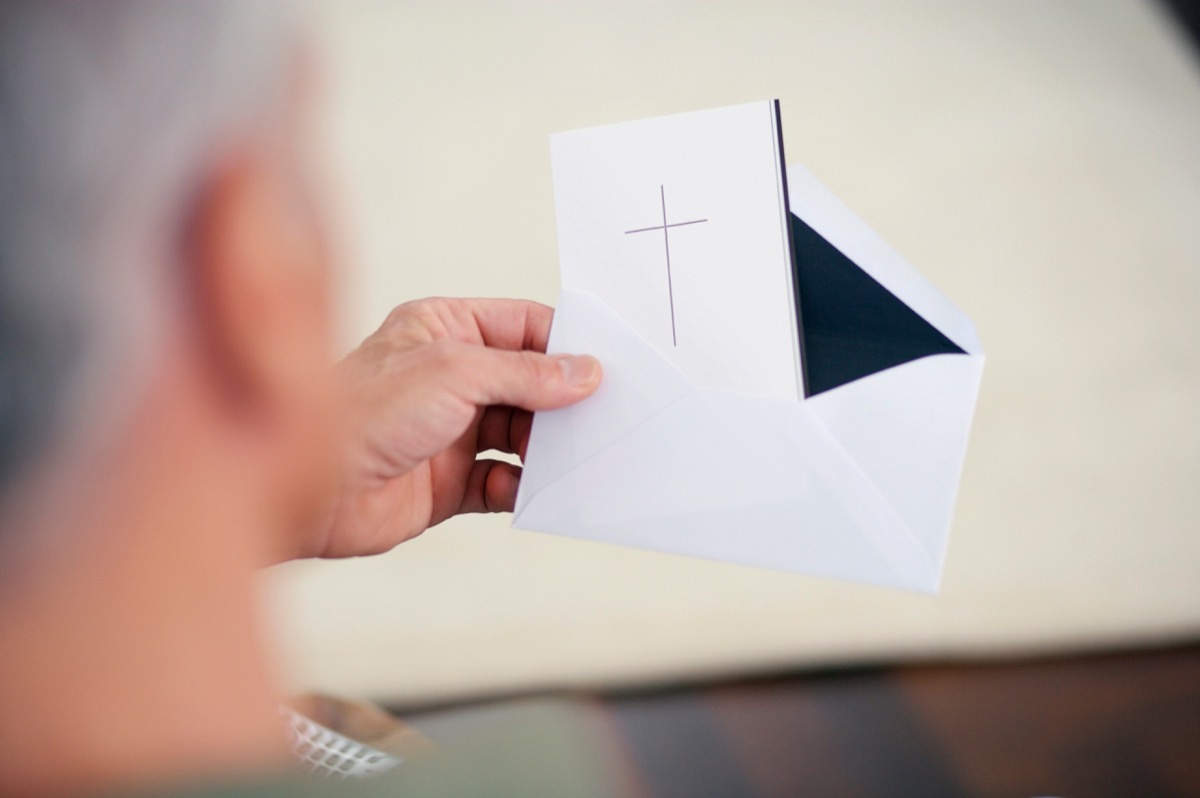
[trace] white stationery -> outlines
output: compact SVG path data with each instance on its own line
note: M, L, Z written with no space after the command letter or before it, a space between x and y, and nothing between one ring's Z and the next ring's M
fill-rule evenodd
M605 378L596 395L570 408L536 414L513 518L516 527L720 560L924 591L937 590L983 361L982 350L971 321L802 168L784 169L777 102L764 102L564 133L551 137L562 286L548 351L593 354L603 363Z

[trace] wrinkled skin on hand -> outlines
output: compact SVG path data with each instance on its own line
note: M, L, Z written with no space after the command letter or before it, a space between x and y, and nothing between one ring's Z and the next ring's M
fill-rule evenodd
M427 299L398 306L379 329L341 363L337 370L349 409L345 467L341 487L323 523L301 547L300 556L340 557L382 553L456 514L512 511L521 469L509 463L477 456L490 449L524 456L534 410L561 408L591 395L601 380L600 364L592 357L544 355L553 311L545 305L519 300Z

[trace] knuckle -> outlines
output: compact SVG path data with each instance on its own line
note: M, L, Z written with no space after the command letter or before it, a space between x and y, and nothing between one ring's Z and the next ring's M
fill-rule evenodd
M439 371L449 371L457 367L461 360L461 354L460 347L450 340L437 340L423 346L423 353L430 367Z
M427 340L438 337L445 326L440 315L445 301L438 298L426 298L403 303L393 308L389 313L383 326L388 331L408 335Z
M410 310L409 303L405 303L394 307L387 315L384 322L384 327L389 327L402 324L407 314Z
M385 321L385 326L402 326L408 324L411 318L420 314L422 300L417 300L403 303L394 307L388 314Z
M560 370L554 360L542 354L526 351L521 351L519 358L524 377L529 381L541 385L548 385L560 380Z

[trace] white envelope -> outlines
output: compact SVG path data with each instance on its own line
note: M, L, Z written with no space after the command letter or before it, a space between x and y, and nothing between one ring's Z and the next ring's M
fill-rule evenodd
M787 172L790 211L815 247L831 245L846 261L800 280L809 376L818 383L803 400L771 398L697 387L602 299L573 285L565 273L548 351L595 354L606 372L597 394L576 406L535 415L513 521L515 527L731 562L930 592L939 587L957 488L985 357L972 322L805 170L792 166ZM850 360L842 351L872 354L872 339L887 349L887 333L869 329L893 300L897 314L912 310L912 322L943 342L943 353L923 355L920 343L908 354L882 356L905 361L861 376L834 373ZM798 271L807 260L803 236L795 242ZM834 283L849 278L858 288Z

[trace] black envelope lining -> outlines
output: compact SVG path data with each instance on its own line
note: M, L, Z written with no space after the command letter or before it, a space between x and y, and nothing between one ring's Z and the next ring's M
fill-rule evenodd
M797 289L806 362L808 395L815 395L855 380L922 357L939 354L966 354L963 350L876 281L797 216L791 215Z

